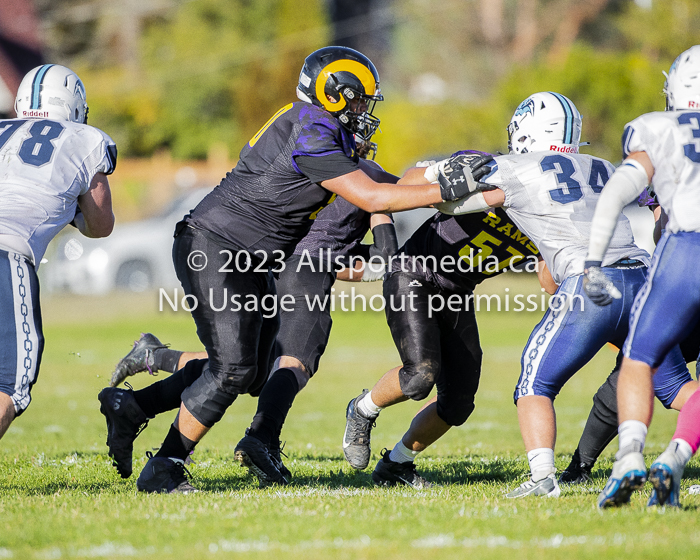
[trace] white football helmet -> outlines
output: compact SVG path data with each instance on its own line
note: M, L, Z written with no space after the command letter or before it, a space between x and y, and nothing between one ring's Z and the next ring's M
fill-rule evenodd
M678 56L671 66L668 74L664 73L667 79L664 88L667 110L700 109L700 45L695 45Z
M510 153L518 154L536 151L556 151L564 153L578 153L580 140L582 118L575 106L568 98L560 94L552 92L540 92L532 95L522 102L517 108L508 126L509 148Z
M15 102L15 112L19 118L44 118L56 120L65 120L80 123L87 123L88 108L84 86L78 75L64 66L52 64L47 64L35 68L26 74L19 87Z

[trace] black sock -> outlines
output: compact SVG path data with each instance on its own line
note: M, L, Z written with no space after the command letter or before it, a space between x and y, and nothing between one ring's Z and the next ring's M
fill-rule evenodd
M158 348L153 351L154 366L157 370L170 372L173 373L178 369L177 367L181 356L183 352L167 348Z
M284 368L274 372L267 381L262 390L259 397L257 410L250 428L247 433L269 446L274 438L278 438L283 424L299 389L298 381L292 369Z
M134 392L136 401L148 418L153 418L158 414L179 408L181 403L181 394L188 387L200 376L209 360L191 360L181 369L172 375L145 388Z
M172 425L161 447L155 456L158 457L178 458L184 461L195 447L197 442L194 442L183 435Z
M616 369L599 389L593 399L594 404L588 418L582 435L579 444L580 457L582 462L592 465L617 434L618 425L617 404L617 381L620 369Z

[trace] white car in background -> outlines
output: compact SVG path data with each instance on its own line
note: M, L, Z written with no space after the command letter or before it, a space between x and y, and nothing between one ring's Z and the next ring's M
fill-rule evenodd
M46 255L46 260L39 269L43 289L51 292L66 291L81 294L104 294L116 289L140 292L151 289L179 287L171 256L175 225L210 192L211 188L200 188L188 192L174 200L170 206L158 216L144 220L116 225L111 235L105 238L93 239L84 237L69 225L52 243Z

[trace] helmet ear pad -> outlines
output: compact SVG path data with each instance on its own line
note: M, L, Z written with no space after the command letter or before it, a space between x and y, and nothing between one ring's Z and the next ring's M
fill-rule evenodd
M335 105L335 110L344 109L347 102L357 97L365 94L364 86L356 76L349 72L342 71L331 74L327 79L324 91L327 96L331 97L334 103L341 103L341 99L345 102L340 106Z

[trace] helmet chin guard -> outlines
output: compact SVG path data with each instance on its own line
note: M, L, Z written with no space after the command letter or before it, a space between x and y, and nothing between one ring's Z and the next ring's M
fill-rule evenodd
M532 95L523 101L517 108L508 126L508 145L510 153L518 154L536 151L555 151L565 153L579 153L582 118L574 104L566 97L560 94L552 92L540 92Z
M64 66L52 64L47 64L35 68L26 74L19 87L15 102L15 112L19 118L43 118L83 123L87 122L88 107L84 85L78 76L72 71Z
M359 141L368 141L379 127L380 120L372 114L377 101L384 100L380 90L378 73L373 63L361 53L347 47L331 46L317 50L308 56L301 71L296 94L300 100L322 107L336 117L341 125L357 136Z

